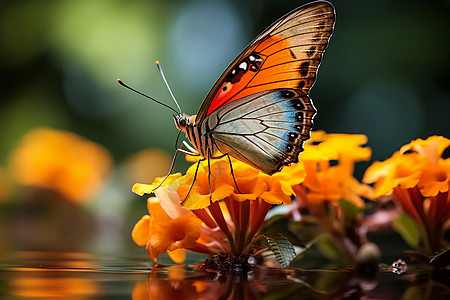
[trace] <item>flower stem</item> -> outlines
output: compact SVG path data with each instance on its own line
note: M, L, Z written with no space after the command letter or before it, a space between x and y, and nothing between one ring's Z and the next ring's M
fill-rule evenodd
M250 214L251 212L251 216L250 231L248 235L248 239L251 240L257 233L261 228L262 224L263 223L268 212L272 205L259 198L258 199L254 201L254 205L250 207L251 209Z
M236 243L234 238L229 229L226 221L222 213L220 206L219 207L219 202L213 202L208 208L211 214L221 230L225 233L229 241L230 245L230 246L233 251L234 252L236 248Z
M206 209L200 209L191 211L200 219L205 223L205 225L211 228L215 228L218 226L217 224L205 210Z
M237 252L239 252L235 254L239 255L241 254L246 244L246 235L248 227L250 214L250 200L245 200L247 201L239 202L239 206L240 224L236 224L236 233L238 244Z

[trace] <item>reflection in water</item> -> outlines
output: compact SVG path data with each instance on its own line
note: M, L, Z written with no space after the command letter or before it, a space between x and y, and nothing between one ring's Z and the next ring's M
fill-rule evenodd
M171 270L153 269L146 282L137 282L133 291L133 300L162 299L262 299L269 295L274 299L298 299L299 295L304 299L339 299L348 297L357 299L364 295L377 286L376 278L362 278L355 273L346 271L316 271L292 270L258 268L248 273L230 273L226 274L216 273L200 273L187 275L184 279L171 280L172 272L178 273L179 269Z
M12 294L16 296L25 297L58 297L95 295L99 293L98 286L96 282L81 278L60 278L52 276L44 276L40 277L34 276L25 276L23 277L15 278L11 283Z
M184 266L175 266L168 268L155 268L150 271L147 280L136 282L132 294L132 300L163 299L257 299L443 299L450 294L449 274L448 270L439 272L419 271L414 274L406 274L401 276L386 272L376 273L359 273L348 270L306 270L292 269L288 270L260 268L248 273L201 273L190 270Z
M173 299L178 300L189 299L353 299L442 299L450 295L449 270L431 272L427 270L410 270L400 276L389 272L370 273L362 275L350 270L314 270L258 268L248 273L209 273L197 271L190 266L178 265L167 267L151 267L146 263L147 257L101 257L89 254L77 253L16 252L0 254L0 299L46 299L50 298L63 299L80 299L105 298L142 300L153 299Z

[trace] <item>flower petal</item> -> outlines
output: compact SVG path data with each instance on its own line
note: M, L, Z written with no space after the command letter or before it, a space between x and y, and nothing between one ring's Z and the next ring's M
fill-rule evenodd
M132 231L132 238L135 243L140 246L142 246L146 245L149 239L150 233L150 217L149 215L145 215L136 223Z
M157 177L153 183L151 184L145 184L137 183L133 186L132 191L137 194L141 196L145 194L149 194L153 193L155 188L161 183L164 178L165 177ZM182 177L181 173L175 173L177 174L172 174L168 176L168 177L164 182L163 186L167 186L173 184L178 181L182 179Z
M172 251L179 248L187 248L193 246L200 236L201 232L200 227L203 222L193 215L185 215L170 221L164 224L159 224L152 232L149 241L152 248L159 253L164 253L168 250Z
M172 251L168 251L168 254L171 259L176 263L181 263L185 260L186 256L186 249L180 248Z

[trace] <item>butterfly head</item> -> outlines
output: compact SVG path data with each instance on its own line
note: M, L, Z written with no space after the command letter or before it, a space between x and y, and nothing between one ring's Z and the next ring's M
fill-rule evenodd
M183 131L184 131L187 126L194 123L195 119L195 116L190 116L186 114L182 113L173 116L175 124L178 130Z

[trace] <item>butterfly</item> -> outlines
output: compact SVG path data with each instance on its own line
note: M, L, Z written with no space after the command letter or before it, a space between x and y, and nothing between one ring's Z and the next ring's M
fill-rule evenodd
M309 138L316 110L309 96L310 90L315 81L319 65L335 25L335 13L333 5L326 1L317 1L296 8L276 21L247 46L227 68L211 89L196 115L192 116L181 113L174 115L175 124L178 130L183 132L195 149L195 153L185 151L179 148L176 153L181 152L200 155L205 159L210 159L228 156L231 169L231 156L256 168L267 174L272 174L279 171L285 166L298 162L299 153L303 150L303 144ZM216 157L217 152L224 154Z

